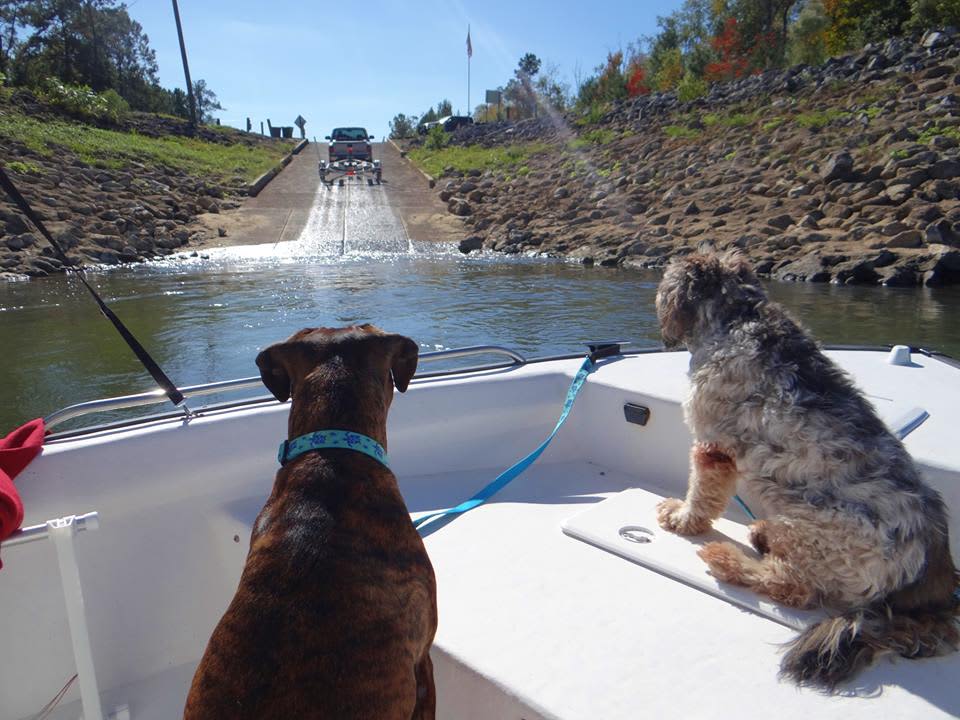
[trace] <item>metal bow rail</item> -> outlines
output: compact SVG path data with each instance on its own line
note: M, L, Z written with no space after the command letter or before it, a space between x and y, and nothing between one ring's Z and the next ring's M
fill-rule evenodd
M91 401L68 406L49 415L44 420L47 429L78 417L124 409L162 404L167 398L163 390L157 389L148 392ZM527 361L523 355L505 347L490 345L481 345L420 354L419 363L428 363L476 356L491 355L507 357L511 362L467 367L454 372L473 372L481 370L524 365ZM179 388L183 395L187 398L262 388L262 379L258 376L189 386ZM416 374L421 379L448 373L443 371L434 373ZM191 411L183 410L183 417L188 418L199 411L194 407Z

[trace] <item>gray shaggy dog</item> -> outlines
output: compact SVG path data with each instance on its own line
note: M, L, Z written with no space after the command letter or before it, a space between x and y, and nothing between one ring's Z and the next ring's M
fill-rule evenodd
M702 534L723 512L738 482L762 502L763 519L751 525L751 542L761 556L750 556L732 543L711 542L698 552L716 579L752 589L786 605L802 608L825 606L841 613L808 628L790 644L781 665L781 674L799 683L832 688L886 653L912 658L946 654L960 645L956 571L949 549L947 512L939 494L924 483L902 443L889 432L848 376L823 354L815 341L776 303L769 301L749 265L739 257L694 254L670 263L655 298L663 337L668 346L684 343L692 354L690 366L691 394L684 406L686 420L694 437L687 499L666 499L658 506L659 522L666 529L684 535Z

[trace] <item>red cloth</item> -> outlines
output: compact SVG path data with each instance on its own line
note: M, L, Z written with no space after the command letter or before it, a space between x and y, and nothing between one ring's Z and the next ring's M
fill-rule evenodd
M45 427L43 419L38 418L14 430L0 441L0 542L20 527L24 514L23 505L12 480L40 453L44 441Z

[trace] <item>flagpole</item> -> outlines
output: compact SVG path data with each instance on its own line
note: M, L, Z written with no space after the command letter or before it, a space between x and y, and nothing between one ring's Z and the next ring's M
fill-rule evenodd
M472 53L472 46L468 52L468 76L467 99L467 115L472 117L472 112L470 102L470 68ZM468 23L468 42L469 44L470 32L470 27Z

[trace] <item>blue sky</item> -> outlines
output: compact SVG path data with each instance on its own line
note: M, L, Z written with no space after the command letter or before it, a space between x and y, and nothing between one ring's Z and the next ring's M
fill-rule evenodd
M364 3L313 3L308 0L179 0L192 78L206 80L226 109L219 114L223 123L241 127L249 115L256 129L268 118L276 125L291 125L299 113L307 119L306 136L322 138L335 125L364 125L377 136L387 134L389 121L396 113L419 114L443 98L450 98L455 110L467 111L467 64L465 40L469 23L473 48L470 105L481 103L484 91L506 83L524 52L533 52L545 62L557 65L562 79L572 85L578 67L586 76L608 53L656 31L656 15L667 15L681 5L681 0L648 3L635 0L535 2L499 0L383 0ZM130 15L141 23L157 54L161 84L167 87L185 87L170 0L128 0Z

